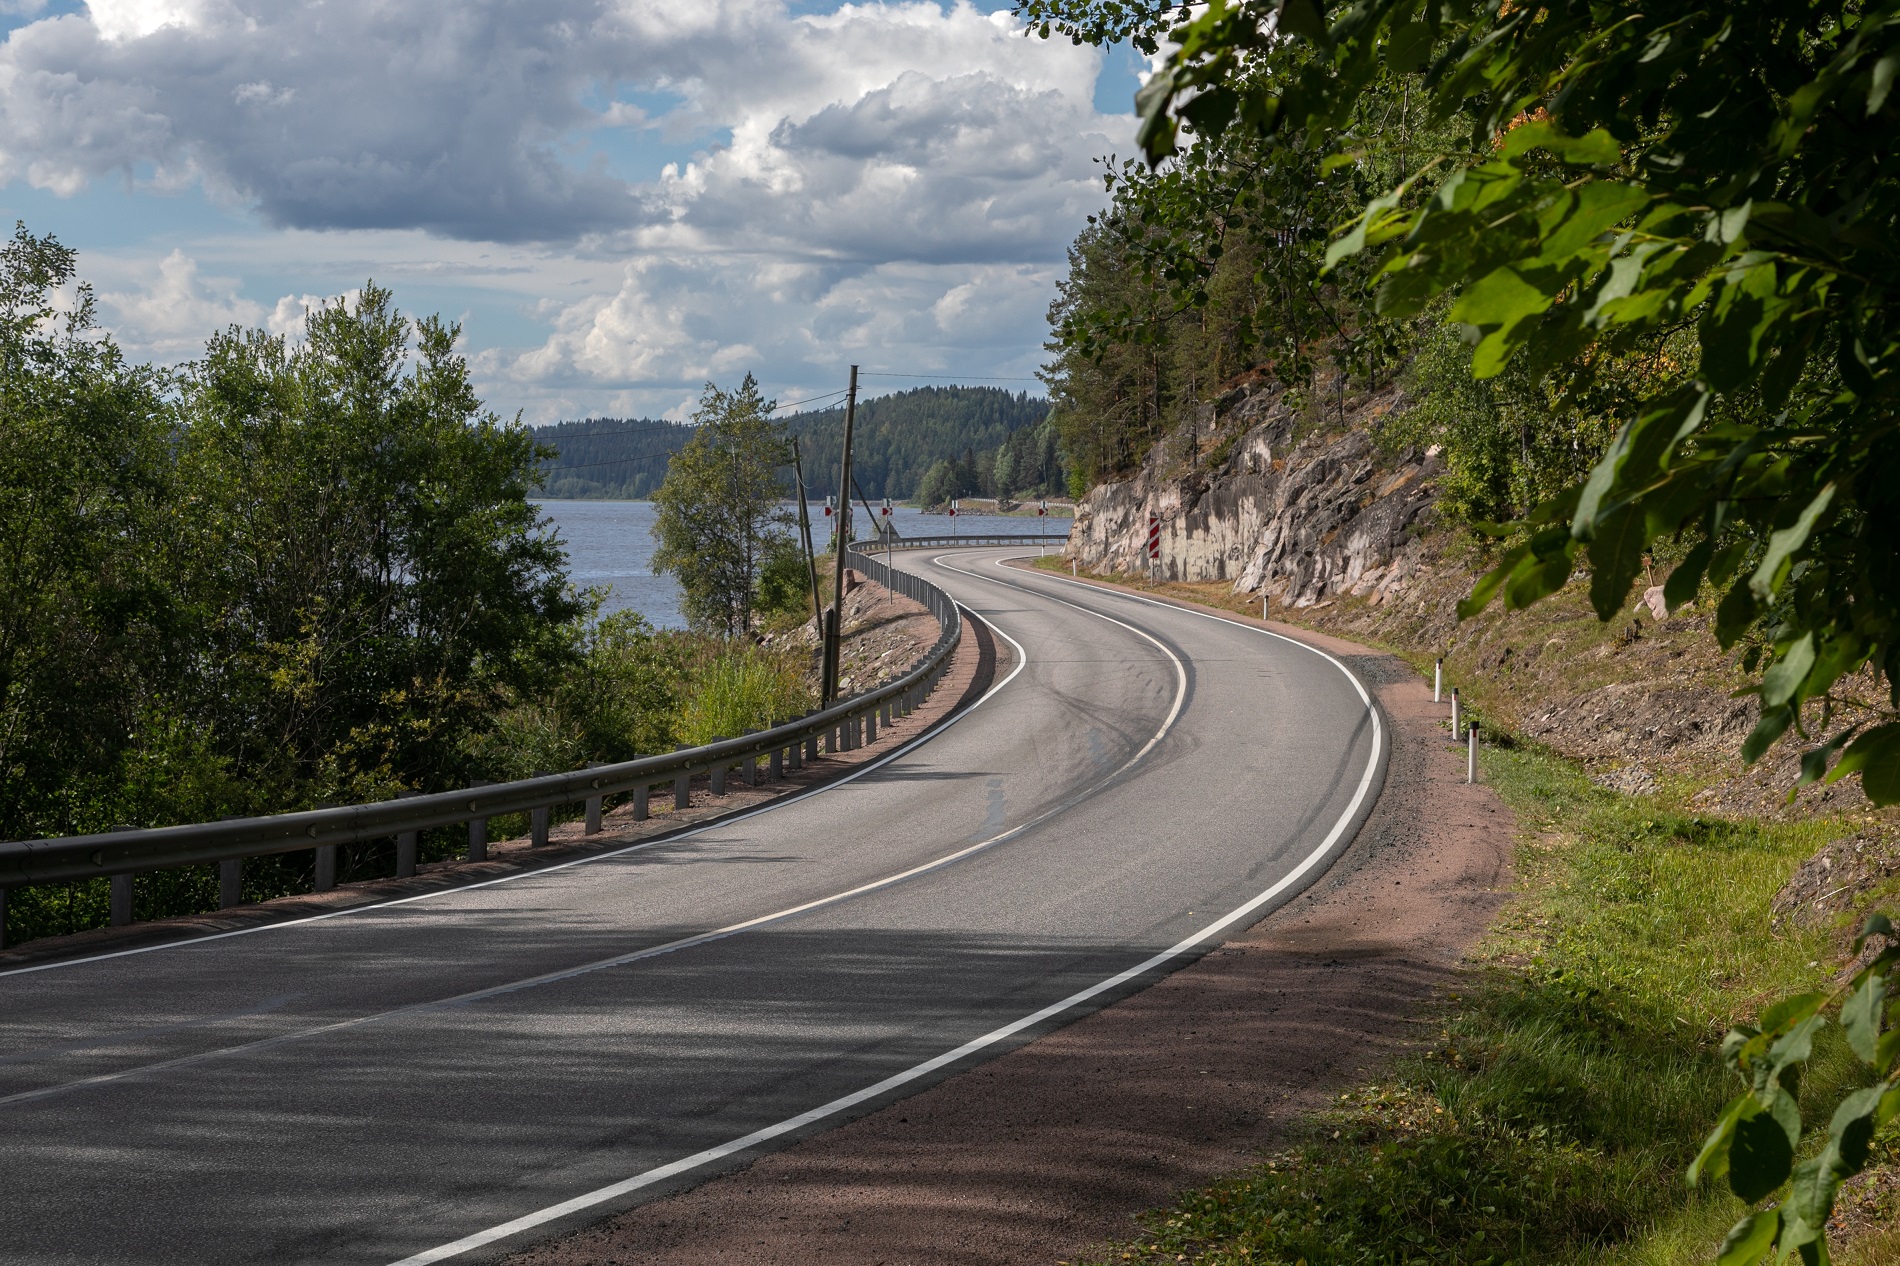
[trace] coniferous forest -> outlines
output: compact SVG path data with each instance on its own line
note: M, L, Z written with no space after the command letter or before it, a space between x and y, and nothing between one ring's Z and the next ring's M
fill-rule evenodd
M854 422L853 471L861 495L936 504L952 496L1028 496L1059 491L1065 486L1066 472L1044 398L983 386L929 386L860 401ZM547 497L633 499L648 497L664 479L669 458L692 437L692 425L642 419L590 418L536 428L535 439L556 454L545 460ZM836 494L841 453L844 409L837 407L784 416L785 432L801 442L807 494L819 498Z

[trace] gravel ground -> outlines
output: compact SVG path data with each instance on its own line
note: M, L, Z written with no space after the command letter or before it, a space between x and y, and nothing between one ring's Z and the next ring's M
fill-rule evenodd
M1058 1262L1130 1232L1132 1215L1247 1162L1284 1141L1291 1123L1411 1040L1434 994L1457 977L1463 952L1480 936L1505 898L1515 824L1488 788L1463 785L1463 754L1449 746L1428 688L1400 661L1321 634L1270 625L1346 658L1378 696L1392 727L1394 748L1383 797L1353 845L1331 871L1299 900L1151 988L927 1090L675 1196L665 1197L509 1259L516 1266L823 1262L830 1266Z

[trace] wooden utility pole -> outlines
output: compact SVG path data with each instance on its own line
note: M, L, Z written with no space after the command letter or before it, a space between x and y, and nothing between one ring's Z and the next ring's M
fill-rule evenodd
M793 435L792 442L794 455L795 475L798 485L799 511L799 524L805 557L807 562L809 582L814 609L815 628L822 640L825 624L822 609L815 562L815 556L807 504L806 489L802 474L802 460L798 438Z
M822 703L827 706L838 698L842 622L842 603L845 566L844 559L852 482L852 447L858 374L858 366L854 364L850 369L843 437L838 520L834 538L834 580L833 599L827 619L822 676Z

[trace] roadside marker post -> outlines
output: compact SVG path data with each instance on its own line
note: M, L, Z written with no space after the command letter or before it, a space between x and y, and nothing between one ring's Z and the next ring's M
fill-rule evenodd
M892 500L886 496L882 499L881 516L881 530L884 536L886 548L886 566L894 569L894 528Z
M1039 518L1039 556L1046 553L1046 531L1048 508L1048 504L1046 500L1039 500L1037 513Z
M1479 726L1475 720L1469 724L1467 731L1468 740L1467 749L1467 784L1475 784L1477 771L1476 767L1479 738L1478 734Z
M1160 521L1157 514L1151 510L1148 517L1148 531L1147 552L1153 581L1158 584L1160 577Z
M1441 702L1442 678L1443 661L1441 656L1435 662L1433 703Z
M955 498L951 499L948 513L952 523L952 531L953 541L957 536L957 527L956 520L958 513L959 505L959 501Z
M1461 737L1460 718L1460 699L1458 687L1453 687L1450 694L1451 714L1452 737L1455 742Z

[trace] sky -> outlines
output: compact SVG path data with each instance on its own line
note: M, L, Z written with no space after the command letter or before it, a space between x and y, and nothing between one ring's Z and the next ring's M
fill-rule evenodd
M0 0L0 215L76 248L105 324L130 356L173 364L197 356L208 333L233 323L297 336L305 307L377 282L405 312L457 319L481 393L496 412L537 422L596 415L687 417L707 380L730 387L749 371L781 402L838 392L854 362L871 394L948 379L1036 391L1048 310L1073 237L1105 202L1098 158L1133 153L1136 55L1025 37L1001 0L843 4L814 0Z

